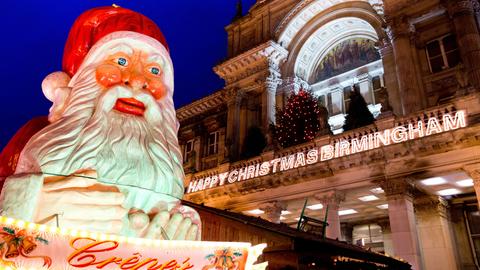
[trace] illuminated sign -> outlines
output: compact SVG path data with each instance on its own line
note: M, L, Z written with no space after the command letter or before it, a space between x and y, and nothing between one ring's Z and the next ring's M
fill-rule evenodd
M429 118L427 122L419 121L415 123L411 123L406 126L398 126L394 128L381 131L355 138L348 141L343 139L333 144L324 145L320 147L312 149L306 152L298 152L298 153L252 165L191 181L187 189L187 193L192 193L216 187L243 181L254 178L305 166L349 155L411 140L466 127L466 117L464 111L458 111L453 115L445 113L441 119L435 117Z
M4 217L0 217L0 269L20 270L25 269L107 269L154 270L219 269L239 270L248 269L263 269L267 264L253 265L266 245L264 244L251 247L250 243L184 241L164 240L155 240L94 233L79 230L53 227L31 223Z

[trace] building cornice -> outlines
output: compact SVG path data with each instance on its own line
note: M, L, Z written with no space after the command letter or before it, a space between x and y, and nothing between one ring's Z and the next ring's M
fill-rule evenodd
M218 65L213 69L215 73L225 80L227 85L245 78L262 70L268 68L278 69L278 66L285 61L288 55L288 51L275 42L270 40L228 60Z
M176 110L176 114L179 121L181 122L187 119L203 113L207 111L217 107L225 103L225 90L224 89L217 91L212 94L195 101Z

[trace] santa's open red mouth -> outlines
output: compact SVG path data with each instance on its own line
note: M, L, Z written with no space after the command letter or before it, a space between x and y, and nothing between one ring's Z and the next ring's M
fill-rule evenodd
M145 110L145 105L141 102L133 98L118 98L116 102L114 109L115 109L121 112L135 115L142 116Z

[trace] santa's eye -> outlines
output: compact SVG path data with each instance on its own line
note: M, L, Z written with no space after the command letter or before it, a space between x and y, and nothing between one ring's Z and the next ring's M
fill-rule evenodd
M150 70L151 73L155 75L159 75L160 73L160 72L159 68L155 67L151 67Z
M117 63L122 66L127 66L128 64L128 62L126 58L120 57L117 59Z

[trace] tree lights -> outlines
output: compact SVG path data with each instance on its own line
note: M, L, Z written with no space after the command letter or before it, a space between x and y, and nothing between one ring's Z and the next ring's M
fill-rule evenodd
M319 104L316 98L309 92L302 89L296 94L292 94L288 99L285 108L277 110L276 117L277 122L273 129L273 134L282 147L287 147L312 140L320 129L320 125L319 121L320 111Z

